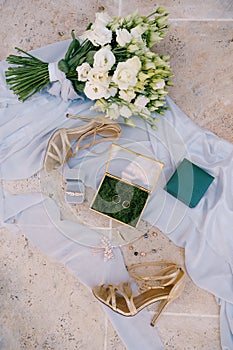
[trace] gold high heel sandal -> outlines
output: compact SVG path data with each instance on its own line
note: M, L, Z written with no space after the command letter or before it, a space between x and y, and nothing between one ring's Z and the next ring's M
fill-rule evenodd
M64 165L70 158L75 156L79 150L87 148L103 141L116 140L120 137L121 133L121 129L120 125L113 121L102 116L92 118L88 118L74 115L67 114L67 117L75 118L80 119L86 121L90 121L86 124L75 128L67 129L63 128L56 131L50 138L44 160L44 167L47 172L50 172L55 169L58 169ZM81 146L81 142L93 136L93 139L89 142L85 143ZM72 143L76 143L72 147Z
M184 288L185 280L185 274L182 268L171 262L162 261L160 262L150 262L131 265L128 269L130 276L138 282L142 282L141 293L135 296L132 294L131 282L123 282L117 285L110 284L106 284L99 286L95 286L92 291L96 298L116 312L125 316L133 316L135 315L144 308L156 302L160 301L158 310L151 322L151 326L154 326L158 318L170 302L171 302L180 296ZM133 271L143 267L152 267L156 268L160 267L159 271L155 271L152 276L135 274Z

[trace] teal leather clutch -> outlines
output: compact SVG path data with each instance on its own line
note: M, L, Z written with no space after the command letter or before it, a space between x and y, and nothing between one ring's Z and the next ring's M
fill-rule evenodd
M199 202L204 195L210 185L214 179L214 177L199 167L188 160L184 158L184 159L177 168L172 176L167 183L164 189L169 193L180 200L191 208L194 208Z

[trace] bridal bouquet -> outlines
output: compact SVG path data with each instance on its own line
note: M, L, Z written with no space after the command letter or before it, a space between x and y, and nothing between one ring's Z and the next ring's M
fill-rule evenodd
M126 124L134 126L132 115L138 115L154 127L154 122L157 118L153 112L162 113L166 109L165 100L168 85L172 85L170 80L172 76L168 56L158 54L151 50L152 46L160 41L166 34L168 14L160 7L148 16L141 16L136 12L125 17L110 17L105 13L97 13L95 21L89 25L83 34L77 38L72 30L72 40L64 58L56 63L47 63L20 49L16 48L22 55L9 55L6 60L11 65L6 72L6 80L12 90L18 97L23 102L34 94L47 87L52 94L57 94L57 87L59 83L59 93L65 100L76 98L83 94L88 98L95 101L93 108L106 114L107 118L116 119L122 115ZM54 83L56 85L56 89L52 88Z

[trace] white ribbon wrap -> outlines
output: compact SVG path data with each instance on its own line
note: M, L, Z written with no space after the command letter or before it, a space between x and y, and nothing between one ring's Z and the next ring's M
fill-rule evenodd
M72 85L71 81L67 79L65 73L61 71L58 67L58 62L48 63L48 67L50 82L53 84L48 88L48 92L52 95L56 96L60 96L64 101L73 100L78 98L82 98L81 96L76 93Z

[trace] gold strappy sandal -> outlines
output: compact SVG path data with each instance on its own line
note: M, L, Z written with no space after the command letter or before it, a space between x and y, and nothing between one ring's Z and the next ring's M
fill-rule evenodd
M104 141L116 140L120 137L121 133L121 129L120 125L113 121L102 116L92 118L88 118L74 115L69 115L68 113L67 117L75 118L80 119L84 121L90 121L86 124L75 128L67 129L63 128L56 131L50 138L44 160L44 167L47 172L50 172L55 169L59 169L61 167L72 157L76 156L78 150L84 149ZM86 143L81 142L91 137L93 137L91 141Z
M119 314L126 316L133 316L135 315L144 308L156 302L160 302L158 310L151 322L151 326L154 326L158 318L170 302L171 302L180 296L184 288L185 280L185 274L182 268L171 262L162 261L160 262L151 262L131 265L128 270L132 278L138 282L142 282L141 293L135 296L133 295L130 282L121 283L117 285L109 284L104 284L100 286L95 286L93 289L93 293L97 299ZM153 275L143 275L133 272L143 267L152 267L159 271L153 271Z

